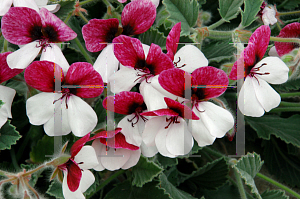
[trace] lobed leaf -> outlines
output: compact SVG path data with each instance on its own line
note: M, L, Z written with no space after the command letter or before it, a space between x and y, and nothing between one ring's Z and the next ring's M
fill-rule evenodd
M16 144L16 141L20 139L22 136L18 133L20 132L16 131L16 127L12 125L11 124L10 120L8 120L2 127L0 130L0 150L9 149L11 149L11 145L12 145Z
M64 199L63 193L62 190L62 184L55 180L54 180L51 184L46 192L48 194L51 196L53 196L58 199Z
M57 4L60 4L60 9L54 14L62 20L64 20L71 11L72 13L75 8L76 1L74 0L63 0L65 1L61 1Z
M166 38L163 33L159 32L158 30L151 27L149 30L144 33L140 35L140 41L144 44L146 44L150 46L153 43L159 45L164 51L166 48Z
M220 8L218 9L221 16L226 22L229 22L229 20L236 18L239 13L239 9L242 4L243 4L243 0L219 0L219 6Z
M262 5L263 1L264 0L244 0L244 11L241 12L242 17L242 21L241 23L242 27L246 27L248 26L254 21L258 18L257 15L260 10L260 6Z
M262 198L263 199L288 199L289 197L285 195L285 192L281 190L267 190L265 191L261 194Z
M40 140L38 141L36 146L33 147L30 153L30 160L34 163L42 163L45 161L50 159L52 157L47 157L48 154L48 156L53 155L54 151L54 137L50 137L46 135L44 135L44 137Z

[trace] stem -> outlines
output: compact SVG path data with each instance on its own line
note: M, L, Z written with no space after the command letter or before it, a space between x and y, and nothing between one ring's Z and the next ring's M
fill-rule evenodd
M283 1L278 7L277 5L277 9L278 9L284 6L289 0L287 0Z
M208 30L211 30L216 28L221 25L225 22L226 22L222 17L220 20L209 26L208 25Z
M270 112L274 113L279 112L300 112L300 107L277 107L279 108L272 109Z
M225 155L218 152L212 149L207 147L203 147L202 150L208 153L209 153L214 156L219 158L223 157L227 160L231 159L230 158L226 156Z
M66 25L72 15L72 12L70 12L67 16L65 20L64 21L64 22Z
M232 169L234 170L234 174L237 182L237 186L241 197L241 199L247 199L246 193L245 192L243 183L241 178L236 170L237 169Z
M21 170L21 168L20 168L16 159L16 157L15 153L14 148L11 148L10 153L12 161L12 163L15 169L17 170Z
M296 38L285 38L275 37L271 36L270 39L270 41L285 42L300 43L300 39Z
M34 188L30 186L27 180L23 180L23 181L26 185L35 195L37 199L41 199L40 198L38 194ZM21 179L22 179L22 178L21 177Z
M231 178L229 178L229 180L233 185L237 187L238 186L236 182ZM255 199L252 195L247 192L245 192L248 198L253 199Z
M103 182L97 187L95 192L87 196L86 195L86 199L88 199L92 197L93 195L99 191L105 186L117 177L125 172L125 170L120 170L118 171L112 175L107 179Z
M111 3L107 0L103 0L103 2L107 7L111 7L113 9L115 8L110 4Z
M78 12L79 15L83 20L84 21L87 23L90 21L81 13L83 12Z
M279 23L277 22L276 21L276 25L280 32L282 29Z
M279 16L291 15L296 14L300 14L300 10L296 11L285 12L281 12L280 11Z
M79 2L79 4L80 6L91 2L95 0L84 0L86 1Z
M232 33L234 32L230 31L221 31L209 30L209 36L207 37L212 38L219 38L217 39L223 38L225 39L230 38L232 37Z
M281 98L287 98L291 97L300 96L300 92L295 92L293 93L280 93Z
M45 167L47 165L42 165L30 171L25 173L26 174L23 174L24 177L36 172L37 171Z
M279 106L280 107L300 107L300 103L288 102L286 102L282 101Z
M294 191L285 186L280 183L279 183L264 175L260 173L258 173L255 175L263 179L276 186L282 189L291 194L297 198L300 199L300 195Z
M8 52L8 42L5 38L4 40L3 47L3 52Z
M93 62L90 57L87 53L83 46L81 44L78 38L76 37L74 40L77 45L79 48L82 54L88 62L92 64L93 66Z

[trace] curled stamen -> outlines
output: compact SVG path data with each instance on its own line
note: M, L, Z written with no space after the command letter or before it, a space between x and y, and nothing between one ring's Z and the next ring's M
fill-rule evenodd
M177 62L174 62L174 66L178 67L177 66L177 65L181 60L180 56L179 59Z
M166 130L170 125L172 123L180 123L178 120L177 122L178 116L171 116L170 118L166 118L166 122L170 122L169 123L165 128Z
M184 64L181 66L176 68L181 68L187 65L185 64Z
M140 76L133 82L135 82L140 79L144 77L145 77L146 83L150 83L152 82L148 82L148 79L153 75L149 74L144 74L142 75L138 73L135 75Z

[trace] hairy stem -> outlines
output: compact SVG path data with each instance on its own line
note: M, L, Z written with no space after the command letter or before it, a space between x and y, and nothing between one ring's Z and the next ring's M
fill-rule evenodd
M78 12L79 16L82 18L84 22L88 23L90 21L81 13L83 12Z
M241 199L247 199L247 198L244 187L243 183L241 178L236 170L237 169L232 169L234 170L234 174L237 182L237 186L240 194Z
M82 45L77 37L74 39L74 40L80 50L82 54L88 62L92 64L93 65L94 64L90 57L87 53L83 46Z
M296 11L285 12L281 12L280 11L279 16L291 15L296 14L300 14L300 10L298 10Z
M79 4L80 6L94 1L95 0L84 0L86 1L79 2Z
M72 16L72 12L70 12L67 16L65 20L64 21L65 24L67 24L67 23L71 17Z
M8 52L8 42L5 38L4 40L3 47L3 52Z
M221 25L225 22L226 22L222 17L220 20L209 26L208 25L208 30L211 30L216 28Z

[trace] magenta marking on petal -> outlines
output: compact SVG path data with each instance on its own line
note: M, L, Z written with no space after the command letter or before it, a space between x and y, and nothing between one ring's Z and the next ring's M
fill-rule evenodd
M85 144L88 140L89 142L90 134L89 132L88 134L76 141L72 146L70 150L71 156L73 158L75 157Z
M263 25L256 29L249 39L249 44L254 44L255 48L255 57L256 55L259 59L260 60L262 59L267 49L269 43L271 32L270 27L266 25Z
M174 60L174 56L177 50L178 44L180 37L181 26L181 22L177 22L179 23L175 24L169 33L167 37L166 43L167 55L172 59L170 60Z
M132 150L138 150L139 148L140 147L127 143L125 137L122 133L117 133L119 134L116 134L114 138L107 139L103 138L100 138L100 142L105 145L116 149L117 148L122 148Z
M67 177L67 183L70 190L70 191L74 192L78 189L82 175L82 172L80 168L74 160L70 159L67 166L68 170Z
M169 109L173 110L174 112L178 113L178 116L188 119L199 120L199 117L188 107L187 106L180 103L179 102L166 97L164 97L164 99Z
M154 22L156 17L156 6L149 0L140 0L138 1L133 1L127 4L124 8L122 12L122 20L121 20L123 28L123 33L121 34L128 35L134 35L143 33L147 31L151 26Z
M23 69L11 69L8 65L6 59L9 54L11 54L11 52L0 53L0 83L1 83L10 79L23 71Z
M115 130L107 131L102 131L98 133L89 139L89 141L99 138L111 138L115 136L117 134L123 129L121 128L116 128Z

